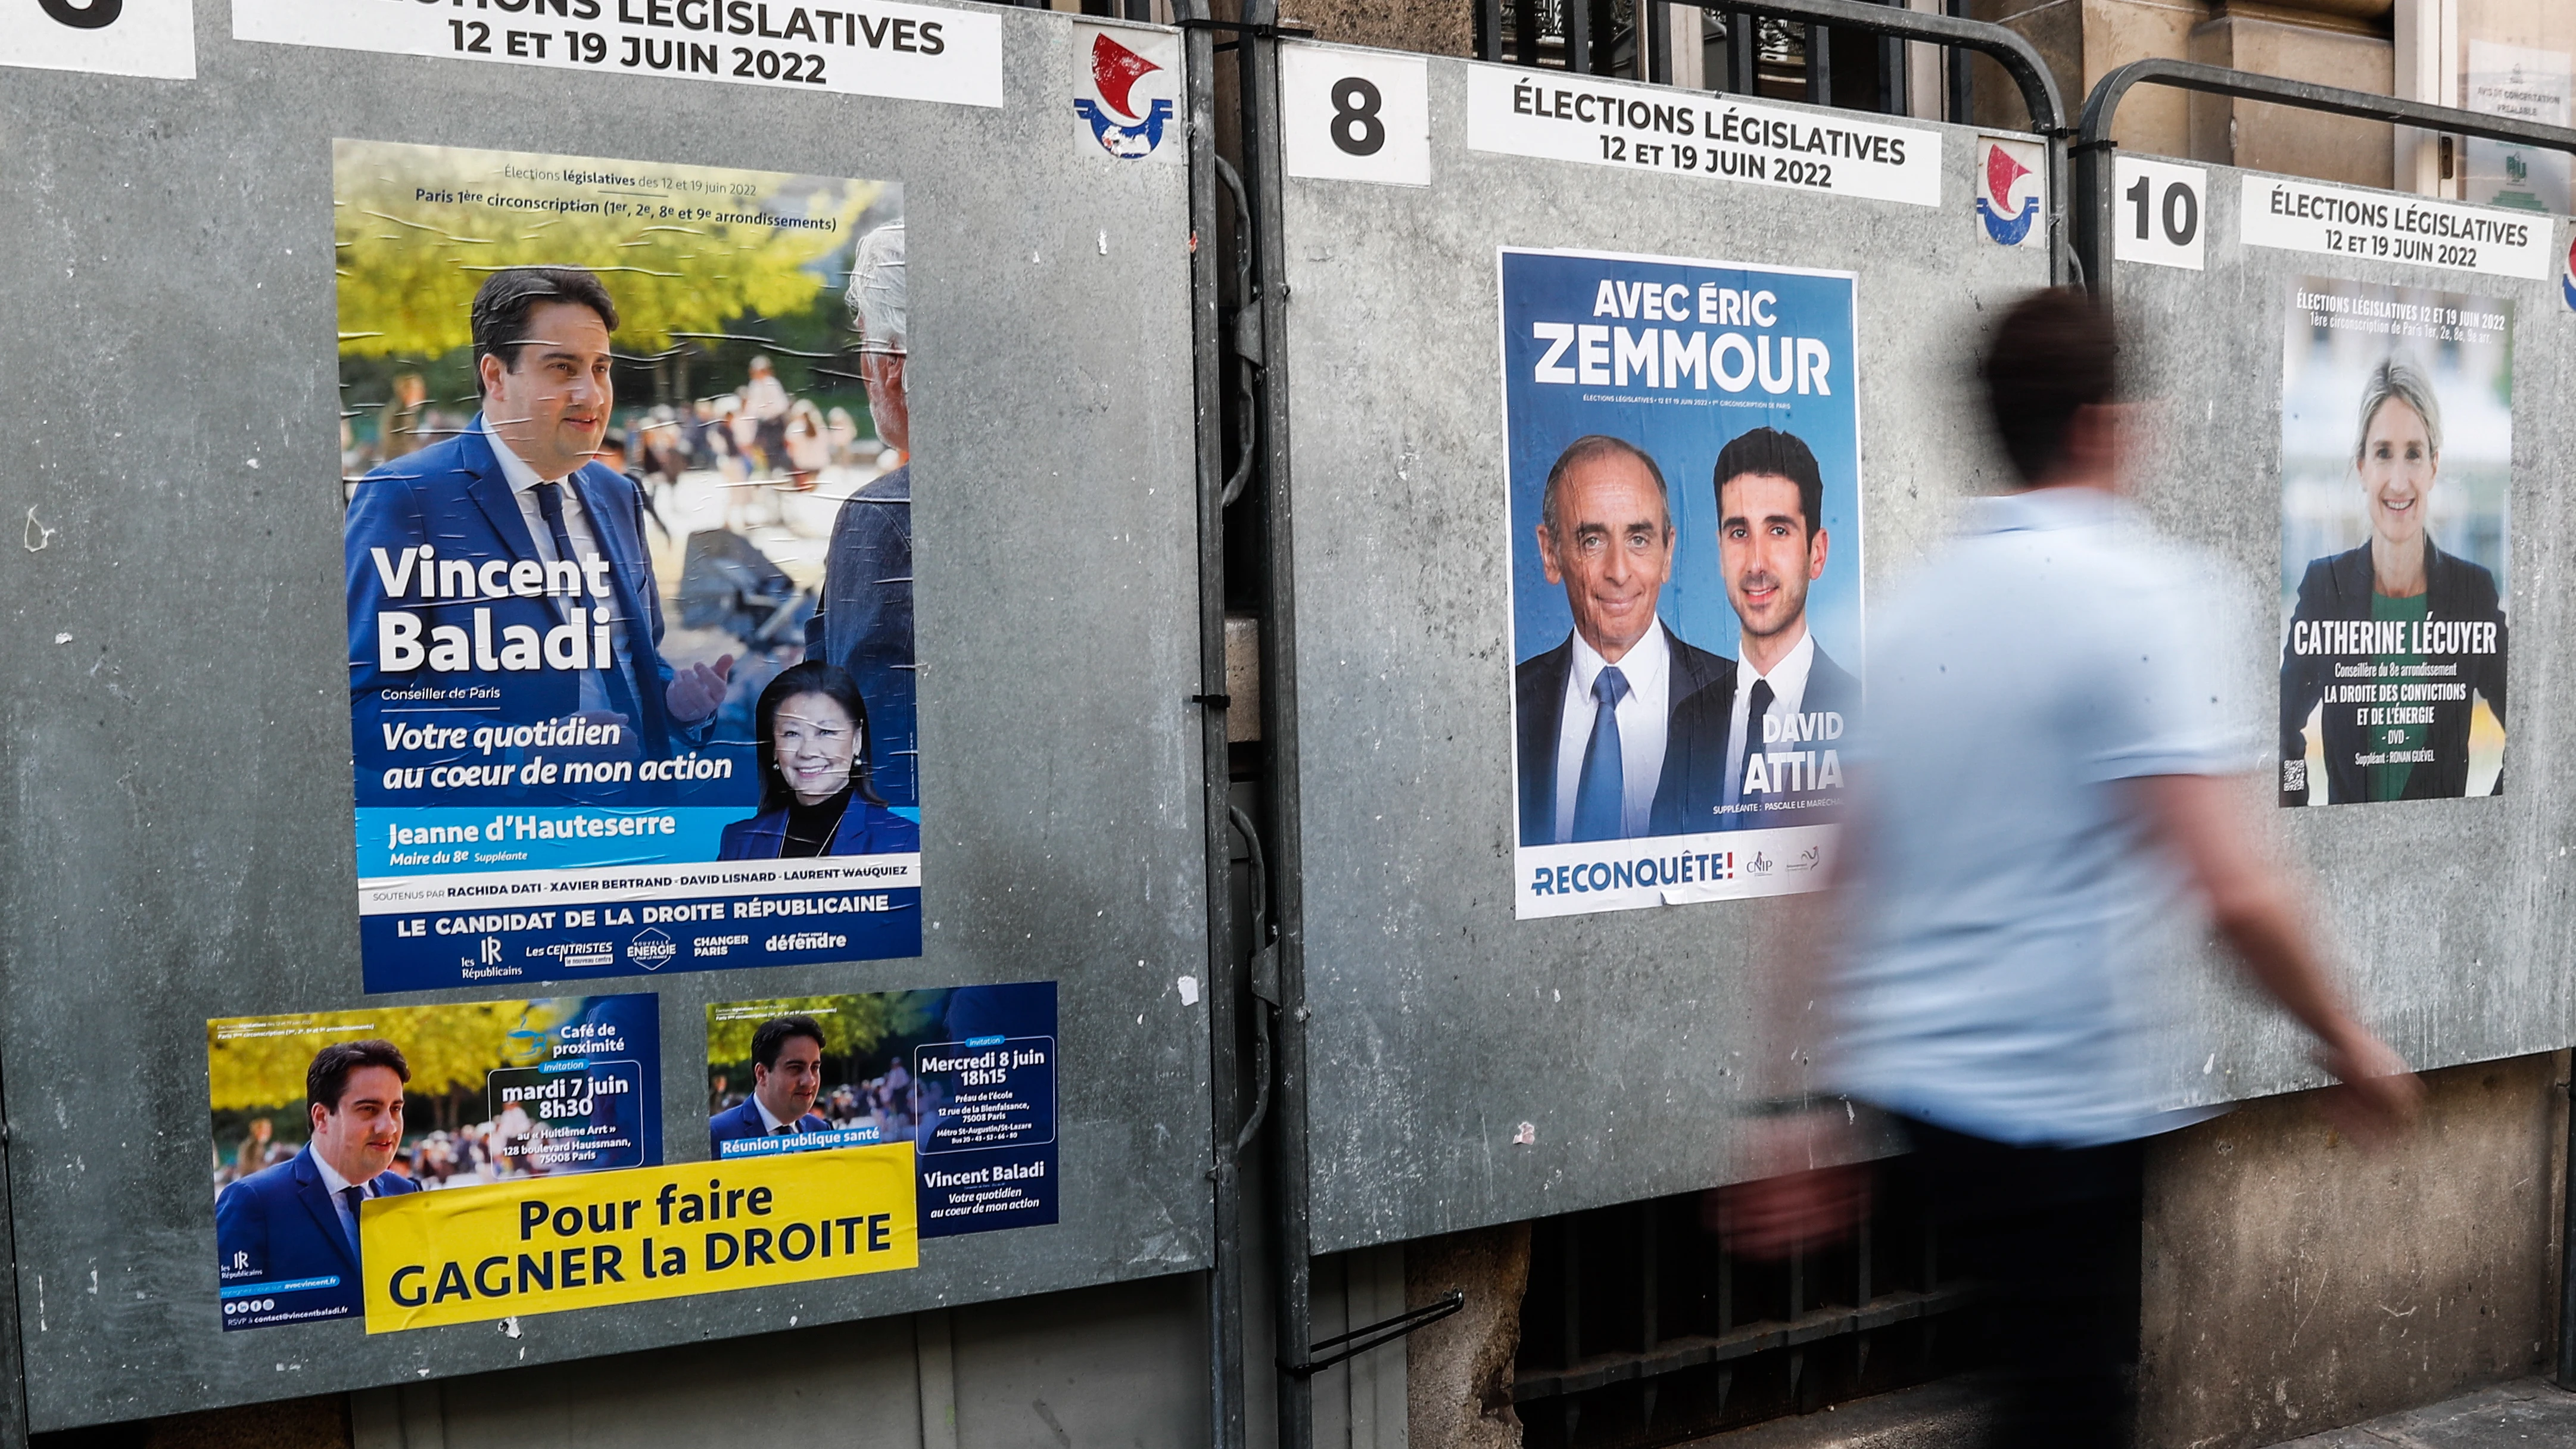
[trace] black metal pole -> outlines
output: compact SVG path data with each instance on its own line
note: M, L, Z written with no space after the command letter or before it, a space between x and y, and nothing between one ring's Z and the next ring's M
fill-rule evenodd
M1973 52L1954 49L1945 52L1947 91L1946 120L1953 124L1973 125ZM1968 20L1967 0L1948 0L1946 11L1948 18Z
M1232 1152L1236 1131L1238 971L1234 963L1228 753L1225 710L1202 707L1200 713L1203 823L1208 901L1206 998L1209 1042L1212 1242L1207 1301L1209 1412L1212 1449L1242 1449L1246 1441L1243 1333L1244 1289L1239 1181ZM1199 563L1200 687L1203 697L1225 693L1223 492L1227 473L1222 422L1228 359L1221 320L1219 272L1219 183L1213 146L1188 146L1190 226L1199 243L1191 255ZM1214 36L1202 26L1184 28L1186 129L1192 137L1214 138ZM1176 20L1206 20L1207 0L1173 0ZM1151 0L1127 0L1130 13Z
M1284 365L1288 292L1281 209L1282 176L1276 139L1281 133L1277 38L1278 0L1245 0L1241 60L1243 175L1253 205L1252 246L1261 344L1267 364L1258 375L1254 415L1258 429L1252 485L1245 492L1263 512L1266 534L1261 645L1264 739L1269 755L1269 857L1280 998L1269 1130L1272 1276L1278 1371L1275 1375L1278 1449L1312 1449L1314 1433L1308 1363L1311 1356L1311 1262L1302 980L1301 801L1297 769L1296 648L1293 576L1293 490L1287 485L1289 433ZM1535 54L1534 24L1520 36L1525 57Z
M1733 93L1750 97L1758 94L1759 38L1759 18L1741 9L1728 11L1729 31L1727 53L1729 76L1726 88Z

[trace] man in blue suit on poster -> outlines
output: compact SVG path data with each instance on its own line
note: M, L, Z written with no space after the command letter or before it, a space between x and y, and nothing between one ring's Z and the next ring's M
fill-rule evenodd
M397 747L397 732L451 711L475 713L478 724L544 727L529 745L551 759L654 760L702 743L724 697L732 656L676 671L660 655L663 621L635 483L596 460L614 408L610 348L618 311L598 277L577 267L521 267L493 273L472 302L471 325L483 410L461 435L386 464L362 480L347 516L344 539L355 757L362 805L371 801L384 766L512 760L506 751L468 751L462 732L451 748ZM479 778L474 784L548 784L523 778ZM585 798L556 778L562 799Z
M310 1139L299 1155L227 1186L215 1205L219 1269L227 1328L350 1316L364 1311L358 1205L367 1199L419 1191L418 1183L388 1170L401 1146L408 1065L401 1051L389 1040L373 1039L332 1044L316 1055L306 1072Z
M796 1135L829 1130L830 1122L811 1110L820 1090L824 1031L810 1015L790 1014L763 1021L754 1031L752 1042L754 1091L743 1103L712 1116L709 1123L711 1153L721 1157L724 1142L767 1136Z
M1574 626L1565 642L1519 663L1515 675L1520 841L1523 846L1631 838L1659 832L1666 750L1674 717L1688 699L1732 682L1733 663L1683 642L1657 615L1661 587L1671 578L1675 539L1665 480L1651 455L1619 437L1590 434L1565 447L1546 478L1536 533L1545 578L1564 587Z
M1860 710L1860 683L1818 645L1809 629L1807 605L1811 587L1827 567L1831 538L1821 522L1824 490L1820 466L1809 446L1793 433L1765 427L1738 435L1721 450L1714 472L1721 571L1741 630L1736 668L1725 689L1704 692L1676 707L1658 818L1659 830L1694 832L1827 823L1835 817L1844 784L1838 745Z

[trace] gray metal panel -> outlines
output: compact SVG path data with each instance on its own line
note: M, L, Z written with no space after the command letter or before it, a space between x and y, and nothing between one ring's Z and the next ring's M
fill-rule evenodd
M1284 244L1293 285L1286 342L1294 496L1296 760L1302 815L1313 1249L1320 1253L1708 1186L1727 1179L1760 936L1782 918L1781 902L1732 902L1523 922L1513 920L1512 672L1495 277L1498 246L1559 247L1857 271L1866 586L1874 592L1938 536L1953 500L1997 477L1971 369L1993 304L2046 281L2046 253L1987 243L1972 209L1973 130L1913 123L1944 134L1944 204L1936 209L1472 152L1464 147L1465 62L1430 62L1433 185L1420 189L1290 179ZM1525 1120L1536 1142L1512 1144Z
M1173 985L1205 970L1207 901L1200 759L1198 596L1186 167L1108 163L1069 109L1080 61L1066 17L1002 10L1007 108L955 107L235 43L223 0L198 6L199 81L172 85L11 69L0 83L11 285L0 296L0 431L13 445L0 510L54 531L41 553L11 548L0 586L9 791L0 798L0 1055L8 1063L9 1160L33 1429L651 1347L1197 1268L1208 1259L1206 1019ZM330 141L340 136L901 179L911 220L926 941L921 960L661 977L620 986L661 992L669 1153L703 1155L696 1056L711 999L1049 978L1062 981L1062 1225L929 1242L917 1271L520 1320L514 1337L485 1324L366 1339L354 1323L219 1333L207 1164L205 1019L360 1005L341 601Z
M2576 428L2563 405L2576 381L2576 325L2555 284L2245 245L2238 238L2242 170L2208 167L2205 272L2118 263L2114 291L2132 393L2156 408L2133 473L2138 498L2164 528L2217 556L2233 591L2223 601L2245 697L2262 707L2246 724L2269 749L2280 656L2281 398L2285 298L2292 279L2311 275L2459 291L2513 302L2513 485L2509 501L2510 729L2503 797L2286 810L2273 807L2269 777L2249 782L2248 810L2287 858L2313 874L2312 908L2365 1020L2420 1069L2564 1048L2576 1039L2576 1000L2566 966L2576 931L2565 897L2576 870L2566 818L2576 791L2576 758L2558 731L2576 685L2555 639L2571 622L2566 556L2576 537L2576 500L2561 483L2576 470ZM2196 950L2168 975L2181 1024L2166 1085L2177 1100L2215 1104L2323 1084L2304 1033L2240 982L2215 950Z

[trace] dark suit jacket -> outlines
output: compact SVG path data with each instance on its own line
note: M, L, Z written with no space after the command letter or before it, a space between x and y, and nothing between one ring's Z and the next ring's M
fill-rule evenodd
M1515 706L1518 749L1520 843L1526 845L1552 844L1556 809L1556 758L1563 717L1563 703L1572 661L1571 635L1559 645L1518 665L1515 678ZM1669 696L1676 714L1686 699L1719 683L1732 684L1734 662L1687 644L1658 620L1658 627L1664 629L1671 657ZM1659 817L1663 807L1660 787L1656 806ZM1668 734L1666 775L1670 778Z
M729 1141L756 1138L766 1135L766 1128L755 1100L747 1098L741 1104L711 1116L709 1124L711 1153L718 1150L717 1145ZM807 1112L795 1124L798 1133L829 1131L830 1123L819 1114Z
M890 804L909 807L918 803L911 525L908 464L869 482L844 502L836 517L829 545L821 606L807 621L806 657L837 664L853 676L867 705L872 783Z
M557 669L388 672L380 669L379 614L390 608L420 616L422 645L439 626L456 626L475 636L478 612L487 615L481 628L497 651L511 625L532 628L539 638L564 622L553 598L426 600L418 583L407 579L403 598L388 598L376 549L398 570L404 549L429 543L441 560L539 560L528 526L479 418L457 437L387 463L362 480L345 519L344 549L352 719L359 805L392 803L379 786L383 767L398 762L382 741L382 723L417 723L419 704L381 701L379 691L417 685L498 689L492 723L533 723L574 713L579 705L579 674ZM638 689L636 731L646 754L662 758L675 738L699 744L713 718L683 727L670 720L664 696L674 671L658 652L664 628L659 593L641 527L642 503L633 481L594 461L571 476L597 543L612 566L607 572L617 616L627 621L631 680ZM441 805L525 798L516 787L460 787L441 791ZM423 763L417 751L399 757L399 764ZM625 799L633 787L619 785L608 793Z
M887 807L857 798L854 792L824 853L831 856L916 853L919 849L919 826ZM779 859L788 826L789 811L783 807L723 826L718 860Z
M2497 625L2497 651L2489 655L2455 655L2461 673L2435 682L2469 684L2470 698L2435 702L2427 744L2435 759L2414 765L2402 795L2408 799L2458 797L2466 794L2470 729L2475 697L2483 694L2501 724L2506 716L2506 631L2495 580L2486 568L2439 550L2426 538L2428 618L2485 622ZM2292 621L2358 621L2371 619L2374 572L2369 543L2349 551L2310 562L2299 588ZM2334 680L2334 664L2351 656L2294 653L2295 636L2285 638L2281 670L2279 746L2284 763L2305 758L2304 723ZM2325 707L2321 723L2328 803L2360 802L2366 798L2366 767L2354 764L2355 755L2371 751L2368 728L2357 721L2356 707L2339 703ZM2316 781L2304 789L2280 791L2281 804L2307 804Z
M363 1312L364 1295L358 1256L350 1245L309 1147L288 1161L269 1167L227 1187L217 1199L216 1220L220 1283L227 1286L338 1276L337 1286L295 1295L298 1307L340 1306L350 1313ZM418 1183L388 1171L372 1180L378 1196L419 1191Z
M1788 809L1719 814L1725 796L1730 724L1739 676L1732 667L1722 687L1709 688L1677 705L1657 799L1656 834L1666 834L1826 823L1835 813L1827 807L1790 804L1836 794L1832 791L1784 792L1763 797ZM1817 647L1811 663L1800 712L1808 715L1839 714L1847 731L1861 704L1860 682ZM1834 748L1831 741L1819 741L1811 748Z

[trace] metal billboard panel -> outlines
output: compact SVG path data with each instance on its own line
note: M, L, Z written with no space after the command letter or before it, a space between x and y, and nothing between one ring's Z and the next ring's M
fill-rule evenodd
M1430 184L1424 187L1291 175L1284 194L1289 438L1296 778L1304 899L1302 934L1313 1246L1326 1252L1704 1187L1726 1181L1752 1037L1754 963L1783 917L1778 901L1710 898L1697 873L1634 909L1516 921L1515 650L1509 647L1516 543L1496 346L1499 255L1520 248L1851 275L1858 442L1864 592L1899 573L1939 536L1956 501L2000 479L1972 376L1987 317L2016 293L2047 283L2046 250L1988 236L1980 195L2030 211L2032 182L1992 187L1975 130L1432 59L1429 64ZM1313 62L1326 104L1354 117L1370 101ZM1534 129L1537 114L1624 123L1578 139ZM1861 194L1821 194L1823 161ZM1669 480L1674 497L1709 490L1706 473ZM1755 890L1741 860L1725 889ZM1365 145L1368 128L1346 118L1343 136ZM1291 158L1301 118L1288 94Z
M1042 12L911 4L903 17L998 28L999 106L557 70L199 36L196 82L166 84L14 70L0 102L18 194L5 237L20 270L0 306L15 379L0 416L23 452L5 504L27 531L12 568L6 668L26 685L6 728L15 787L0 813L9 930L1 941L10 1190L30 1427L38 1430L624 1351L1194 1269L1209 1259L1204 971L1207 910L1199 684L1199 571L1188 169L1148 159L1185 141L1143 121L1102 136L1083 115L1096 28ZM374 1336L345 1321L221 1333L205 1129L209 1019L531 995L535 985L364 996L359 967L340 576L343 456L335 434L333 141L346 138L900 181L909 222L924 883L919 957L726 973L663 968L621 984L658 994L666 1161L704 1157L706 1008L717 1001L1051 981L1059 986L1058 1224L926 1242L915 1270ZM1168 55L1167 31L1136 28L1137 49Z
M2555 732L2568 685L2553 640L2567 607L2554 567L2572 520L2559 488L2576 441L2556 403L2569 385L2576 309L2564 278L2568 231L2562 218L2123 154L2116 174L2114 299L2133 394L2153 410L2132 472L2138 499L2163 527L2218 559L2229 592L2219 601L2242 694L2266 707L2248 726L2267 776L2249 788L2249 817L2312 877L2312 916L2365 1021L2420 1070L2565 1048L2576 1036L2566 959L2564 803L2573 782ZM2423 533L2499 586L2510 708L2460 787L2477 797L2325 803L2338 787L2307 767L2329 747L2317 723L2287 760L2274 714L2304 575L2361 539L2364 529L2350 456L2368 362L2392 354L2427 376L2442 414L2439 464ZM2183 947L2167 977L2180 1034L2165 1090L2175 1102L2214 1104L2322 1085L2305 1033L2252 995L2217 951ZM2392 669L2386 696L2338 698L2309 709L2376 711L2372 729L2419 725L2410 711L2452 708ZM2423 678L2471 684L2460 712L2483 711L2480 656L2460 654L2472 674ZM2271 809L2285 762L2317 806ZM2315 351L2348 334L2350 359ZM2287 491L2307 501L2293 527Z

